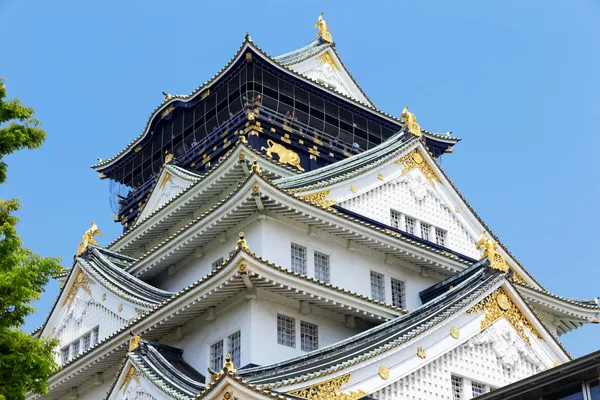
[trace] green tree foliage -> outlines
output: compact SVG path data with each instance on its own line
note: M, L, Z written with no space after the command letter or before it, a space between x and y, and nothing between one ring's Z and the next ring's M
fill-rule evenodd
M41 257L22 247L22 242L16 231L17 218L13 215L20 207L17 199L7 200L0 200L0 400L17 400L24 399L27 392L42 393L47 392L47 380L58 368L54 358L54 353L57 341L53 339L37 338L23 332L20 328L24 322L26 316L35 311L30 302L39 298L50 278L62 270L58 259ZM7 164L2 161L3 156L24 148L34 149L40 147L45 138L45 132L39 128L40 123L33 115L33 109L26 107L17 99L5 100L6 94L4 79L0 79L0 184L6 180Z

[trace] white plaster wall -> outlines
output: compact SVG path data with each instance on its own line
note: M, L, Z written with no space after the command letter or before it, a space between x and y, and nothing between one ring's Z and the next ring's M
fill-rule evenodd
M105 398L113 383L113 382L120 370L119 369L121 363L119 362L118 364L110 368L102 373L102 382L100 385L96 385L91 381L86 382L79 387L77 389L78 400L100 400Z
M451 375L459 376L468 381L474 381L485 384L493 388L501 387L535 374L542 371L537 367L522 357L517 360L511 368L504 367L494 351L494 344L490 343L474 346L465 343L447 353L418 370L372 394L371 397L382 400L403 399L426 400L434 399L453 400L451 381ZM463 399L472 399L472 394L469 382L464 386Z
M275 363L304 353L300 348L300 320L318 325L319 347L326 346L356 334L372 326L362 321L357 321L357 327L353 329L346 328L343 315L312 307L312 312L308 315L299 314L298 307L291 306L298 303L294 300L259 290L256 298L246 298L245 293L238 297L236 302L228 305L226 309L221 311L217 310L217 318L213 321L207 321L204 314L185 325L182 329L184 335L182 339L165 340L165 344L183 349L185 360L209 379L207 372L210 354L210 346L237 331L241 331L241 365L236 365L237 368L251 363L261 365ZM277 313L296 319L296 346L293 348L277 344ZM226 340L224 340L224 353L228 352Z
M239 237L239 230L231 233L226 237L222 236L212 241L198 251L204 253L202 257L194 260L185 265L181 264L177 265L177 269L174 274L166 271L151 281L151 284L164 290L175 292L179 291L185 287L199 280L211 272L212 263L222 257L227 260L230 252L234 250L237 244ZM243 228L247 243L252 251L261 255L261 244L260 221L255 221Z
M392 209L447 231L446 247L465 255L475 258L479 258L479 253L475 246L476 240L460 222L453 207L447 204L436 190L418 170L413 170L391 182L381 185L372 190L340 203L342 206L352 211L386 224L390 225L390 210ZM435 233L430 231L430 240L435 241ZM420 229L415 229L415 235L420 236Z
M371 297L370 272L372 270L385 275L386 291L386 303L392 303L391 284L392 277L405 282L407 308L412 311L421 305L418 293L423 290L438 282L438 280L431 277L426 278L409 268L398 265L390 265L385 263L385 255L381 253L370 253L357 250L351 252L345 247L332 241L326 234L314 236L310 236L307 231L286 224L280 221L269 218L264 221L263 238L263 251L262 256L270 261L287 269L291 269L291 242L307 247L307 270L308 276L314 277L314 250L330 255L330 276L332 284Z

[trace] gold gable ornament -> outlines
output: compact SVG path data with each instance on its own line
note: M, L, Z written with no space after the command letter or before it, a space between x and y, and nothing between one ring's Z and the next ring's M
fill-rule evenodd
M301 399L312 400L316 399L321 400L358 400L368 395L369 394L361 390L352 391L346 393L341 391L342 386L347 385L350 379L351 373L350 373L307 387L287 392L287 394Z
M417 120L416 116L412 113L408 111L408 106L405 106L400 116L400 123L406 127L407 127L409 133L415 136L420 138L422 135L421 129L418 123L416 122Z
M485 238L485 230L481 234L480 238L476 244L477 249L483 248L483 253L481 259L487 257L489 261L491 267L504 273L508 272L508 265L505 260L503 256L497 251L497 243L488 238Z
M299 198L303 199L310 202L319 207L324 208L329 208L333 205L338 204L338 201L332 200L327 199L331 191L329 190L322 191L310 194L299 196Z
M435 181L442 183L438 177L417 148L414 149L397 160L392 163L398 165L403 165L401 173L404 174L416 169L420 170L423 175L425 176L432 186L435 186Z
M90 244L92 245L99 246L94 237L96 235L102 237L102 233L94 222L91 222L91 227L87 230L86 230L82 236L82 240L79 245L76 256L82 255Z
M279 157L279 162L284 164L288 164L293 166L304 172L305 170L300 164L300 158L298 154L291 150L286 149L283 145L276 143L272 140L268 138L267 143L270 146L267 148L261 146L261 150L265 150L268 157L272 160L272 153L276 153Z
M318 33L317 37L321 37L324 40L329 43L333 43L332 36L330 32L330 28L329 28L327 23L323 18L323 12L321 12L317 21L314 26L317 30L318 28Z

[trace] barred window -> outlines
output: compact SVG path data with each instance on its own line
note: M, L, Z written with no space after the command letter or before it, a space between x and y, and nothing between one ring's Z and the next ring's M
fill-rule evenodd
M67 363L69 359L69 346L67 346L61 349L61 360L63 364Z
M446 236L446 231L436 227L435 229L436 239L436 243L441 246L445 246Z
M99 328L98 326L94 328L92 332L92 346L98 343L99 339Z
M295 319L290 317L279 314L277 316L277 343L283 345L295 348Z
M318 349L318 326L314 324L303 321L300 322L301 351L312 351Z
M453 400L462 400L463 398L463 378L452 375L451 378L452 392Z
M401 213L395 210L390 210L390 224L393 228L400 229L401 227L400 220L401 222Z
M91 331L83 336L83 349L84 351L88 350L91 346Z
M385 302L385 284L384 275L370 270L371 284L371 294L373 299Z
M224 259L225 258L221 257L215 261L211 264L211 271L215 271L218 267L222 265L224 261Z
M474 397L487 393L486 386L485 384L473 381L471 383L472 389L472 393L473 397Z
M80 349L80 340L78 339L71 344L72 348L72 357L77 357L75 356L79 355Z
M306 247L297 244L291 243L291 268L293 272L305 275L307 274L307 251Z
M241 365L241 331L238 331L228 336L227 340L228 352L231 356L234 367L239 368Z
M330 281L330 264L329 255L328 255L315 251L314 254L315 278L320 281L327 283L331 282Z
M405 216L405 227L406 227L405 231L410 234L415 234L415 227L416 221L415 219L411 217Z
M430 225L423 222L421 222L421 237L425 240L430 240L430 235L429 237L430 231Z
M223 357L223 340L221 340L210 346L210 368L214 371L218 371L222 369L224 360Z
M391 279L392 297L392 303L393 305L401 308L405 308L405 284L403 281L393 278Z

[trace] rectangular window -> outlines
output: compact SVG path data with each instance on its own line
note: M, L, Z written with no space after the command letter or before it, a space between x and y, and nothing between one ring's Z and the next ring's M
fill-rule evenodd
M452 395L453 400L462 400L463 398L463 378L452 375L451 377Z
M401 227L400 220L401 222L401 215L398 211L394 210L390 210L390 224L393 228L400 229Z
M436 243L441 246L445 246L446 236L446 231L436 227L435 229L436 239Z
M92 332L92 346L98 343L99 339L99 328L98 326L94 328Z
M421 222L421 237L425 240L430 240L430 225L427 224L423 222Z
M393 305L401 308L405 308L405 284L403 281L393 278L391 279L392 297L392 303Z
M331 282L330 281L330 268L329 255L328 255L315 251L314 254L315 278L320 281L327 283Z
M278 314L277 317L277 342L282 345L295 348L295 319L290 317Z
M223 257L221 257L215 261L211 264L211 271L213 271L215 270L222 265L224 260Z
M228 352L231 356L231 358L235 368L239 368L241 365L241 331L238 331L228 336L227 342L228 348Z
M91 331L83 336L83 349L84 351L88 350L91 346Z
M297 244L291 243L291 267L292 271L299 274L306 275L307 273L307 251L306 247Z
M64 364L68 362L69 358L69 346L67 346L61 349L61 358L62 364Z
M80 347L80 340L78 339L71 344L72 350L72 356L73 358L79 355Z
M415 219L411 217L405 216L405 227L406 227L405 231L410 234L415 234L415 229L416 221Z
M318 326L301 320L300 325L301 347L301 351L312 351L318 349Z
M210 368L214 371L220 371L223 367L223 340L221 340L210 346Z
M381 302L385 302L385 284L384 275L370 270L371 286L371 290L372 298Z
M487 385L477 382L473 381L471 382L472 390L472 396L474 397L487 393L486 386Z

